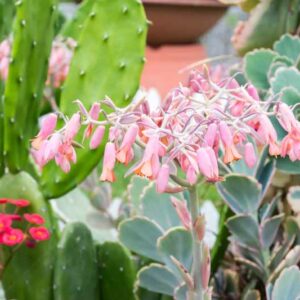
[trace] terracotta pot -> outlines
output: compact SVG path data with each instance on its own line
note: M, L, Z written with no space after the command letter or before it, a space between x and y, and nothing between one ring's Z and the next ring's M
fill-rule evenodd
M153 23L150 26L148 36L148 44L152 46L158 46L164 44L176 44L193 43L202 35L210 29L222 16L226 10L226 6L222 5L216 0L143 0L143 3L146 10L147 18Z

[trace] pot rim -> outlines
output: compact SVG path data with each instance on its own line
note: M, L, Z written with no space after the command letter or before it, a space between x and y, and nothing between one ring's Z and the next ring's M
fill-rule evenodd
M173 5L188 6L203 6L220 7L224 7L222 8L228 7L224 4L223 4L216 0L142 0L143 3L148 4L166 5L170 5L175 6Z

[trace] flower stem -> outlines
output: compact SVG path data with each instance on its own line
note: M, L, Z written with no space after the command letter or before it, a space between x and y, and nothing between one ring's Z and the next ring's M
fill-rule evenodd
M194 280L194 290L188 294L191 296L189 300L203 300L203 293L201 273L202 248L202 243L204 242L198 240L198 235L194 226L192 230L193 244L193 269L192 273ZM191 213L192 223L194 225L198 216L198 203L197 188L197 184L189 188L190 202L190 209Z

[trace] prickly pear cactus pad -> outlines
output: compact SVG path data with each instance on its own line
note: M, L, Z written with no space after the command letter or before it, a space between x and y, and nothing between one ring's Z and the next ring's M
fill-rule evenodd
M7 164L11 172L16 172L24 169L28 161L28 140L33 137L36 131L38 116L38 104L42 94L45 81L48 62L48 57L53 36L53 23L55 19L56 7L56 0L21 0L16 2L16 17L13 30L13 38L14 38L8 77L5 87L4 109L5 121L5 129L4 133L5 139L5 151Z
M46 222L47 228L52 229L52 234L50 240L37 244L35 248L28 248L24 245L15 253L12 259L8 264L3 274L3 285L5 293L7 299L30 300L52 299L53 274L57 241L55 232L53 230L53 224L48 204L45 202L36 182L31 176L26 173L22 172L17 175L5 175L0 181L0 193L1 197L6 197L14 199L25 199L29 200L31 204L28 208L28 212L33 213L37 213L43 216Z
M140 1L132 0L114 0L98 0L94 5L83 27L71 65L69 75L65 83L61 98L61 111L70 116L77 108L72 101L79 99L88 107L95 101L100 100L107 96L111 97L117 105L124 105L131 101L139 86L139 82L144 63L144 55L146 39L147 23L143 7ZM70 173L66 174L59 170L55 164L51 163L44 169L41 181L46 197L54 198L64 194L78 184L87 176L100 160L103 152L102 146L97 150L92 151L83 149L78 152L78 161ZM86 149L89 145L84 145Z
M96 253L91 233L87 227L82 223L77 222L68 224L65 228L58 246L58 252L55 270L54 287L54 300L81 300L85 299L94 300L99 300L99 282L96 258Z

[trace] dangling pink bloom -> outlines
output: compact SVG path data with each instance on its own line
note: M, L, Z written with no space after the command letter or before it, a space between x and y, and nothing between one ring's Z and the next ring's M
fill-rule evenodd
M219 126L220 130L220 135L225 149L224 162L226 164L230 163L233 161L241 159L242 157L238 152L234 144L233 137L230 129L226 123L225 121L221 121Z
M56 153L55 157L55 161L57 165L61 167L62 170L66 173L68 173L70 170L70 166L71 168L70 162L76 163L76 154L75 150L71 144L67 142L65 143L63 143L59 148L58 153Z
M192 164L190 164L187 169L186 176L186 178L189 183L189 184L194 185L197 181L198 177L197 172L195 168Z
M64 136L67 141L72 141L74 137L75 137L79 130L81 126L80 119L80 115L79 113L75 113L71 118L66 124L65 129Z
M265 115L260 115L258 119L259 121L259 126L257 132L263 143L268 144L269 146L269 151L270 155L274 155L275 156L280 155L281 151L281 150L277 142L277 134L269 118Z
M185 201L184 200L180 200L176 198L173 196L171 196L171 199L172 203L176 210L178 216L183 225L187 230L191 230L192 224L191 217Z
M197 160L199 168L201 172L208 180L209 181L215 182L220 180L218 166L217 159L215 153L211 147L207 147L203 148L199 148L197 152Z
M294 161L299 160L300 160L300 126L295 126L285 137L282 141L281 148L281 156L284 157L287 155L289 156L290 160Z
M133 158L133 151L132 147L136 139L139 129L139 127L135 124L133 124L128 130L125 135L120 148L117 154L117 158L120 162L125 164L126 166Z
M259 97L257 89L252 85L251 84L247 87L247 91L249 95L250 96L251 96L254 100L259 101Z
M103 126L98 126L92 136L90 142L90 146L89 144L91 150L98 148L98 147L101 143L105 132L105 127Z
M59 149L62 144L62 137L60 133L54 133L50 139L49 139L44 152L44 157L45 161L48 161L53 159L59 150Z
M50 136L54 131L56 127L57 123L57 115L53 113L51 113L42 119L41 126L41 128L38 134L32 141L32 147L37 150L41 148L41 146L42 142Z
M48 140L43 140L40 146L40 149L37 150L33 148L31 150L31 155L32 155L34 160L39 167L42 168L43 168L48 161L45 158L45 153L48 146L49 141Z
M287 104L283 103L278 104L277 115L278 113L277 118L281 126L288 132L289 132L293 129L291 128L297 127L298 122L295 117L292 111Z
M158 175L156 179L156 191L159 193L164 193L166 190L168 185L170 170L170 168L168 164L163 164L160 169Z
M213 148L214 146L217 135L217 130L218 128L216 124L215 123L211 123L208 127L207 131L204 137L204 142L205 146L208 146Z
M101 108L100 103L94 103L91 108L89 112L89 115L92 120L98 120L100 111ZM85 138L89 138L92 134L93 128L94 128L94 124L90 123L87 127L85 131L84 136Z
M115 180L115 176L113 170L115 165L116 159L116 155L115 144L111 142L108 142L106 145L104 154L103 167L102 173L99 180L104 181L114 182Z
M145 176L151 179L155 179L157 176L159 169L159 152L160 144L159 137L156 135L152 135L149 139L145 149L144 154L142 160L138 165L134 167L134 173L140 176Z
M246 165L250 168L253 168L255 165L257 161L257 159L254 147L252 143L250 142L246 143L244 150L245 149L244 157Z

